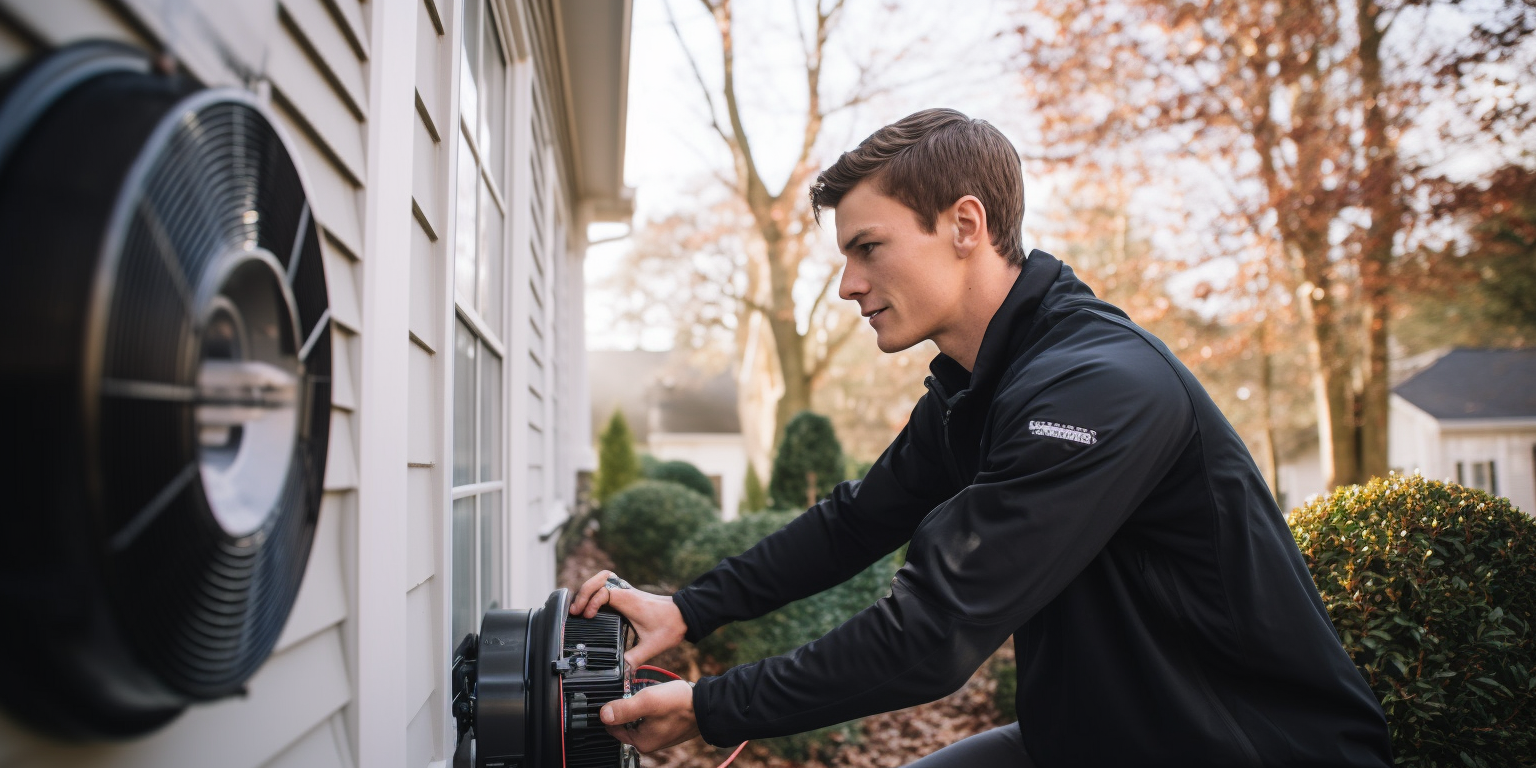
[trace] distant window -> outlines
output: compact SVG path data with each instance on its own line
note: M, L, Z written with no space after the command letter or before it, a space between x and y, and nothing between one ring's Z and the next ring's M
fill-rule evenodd
M1487 461L1466 463L1462 462L1456 462L1456 478L1458 483L1467 487L1483 490L1493 495L1498 495L1498 487L1496 465L1496 461Z

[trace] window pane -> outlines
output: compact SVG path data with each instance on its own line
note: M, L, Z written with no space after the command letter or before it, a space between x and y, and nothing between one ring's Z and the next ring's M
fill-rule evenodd
M474 157L466 141L461 138L457 157L456 228L454 247L455 289L465 302L474 303L476 294L476 248L478 237L476 192L480 185Z
M467 634L478 631L479 615L479 601L475 593L476 553L475 497L466 497L453 502L451 516L452 533L451 636L455 645Z
M480 601L482 610L500 606L503 602L501 586L503 569L501 532L502 528L502 493L498 491L480 495Z
M481 357L481 411L478 419L481 437L480 452L480 482L502 478L502 383L502 360L482 345L480 349Z
M481 234L479 245L480 259L478 308L482 317L498 338L505 338L502 323L502 310L504 251L503 215L492 198L488 188L481 184L481 210L480 214Z
M484 102L479 130L481 134L482 161L504 196L507 192L505 162L506 154L504 150L508 143L506 118L508 69L505 53L492 17L487 10L484 39L484 58L482 69L484 77L483 98Z
M476 396L477 373L475 363L478 342L462 321L456 321L455 341L453 417L453 485L458 486L475 482Z
M479 124L479 96L478 91L480 59L482 6L477 2L470 2L465 6L463 45L460 50L461 56L460 98L462 112L466 125L473 127Z

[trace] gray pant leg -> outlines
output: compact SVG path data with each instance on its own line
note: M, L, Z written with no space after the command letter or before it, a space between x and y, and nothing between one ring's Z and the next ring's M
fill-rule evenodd
M950 745L912 763L908 764L907 768L989 768L993 766L1007 766L1015 768L1036 768L1023 747L1019 724L1013 723L972 736Z

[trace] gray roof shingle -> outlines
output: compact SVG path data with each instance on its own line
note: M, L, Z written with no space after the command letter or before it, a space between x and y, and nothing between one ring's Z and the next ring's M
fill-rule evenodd
M1394 388L1394 392L1412 404L1439 419L1536 418L1536 347L1516 349L1456 349Z

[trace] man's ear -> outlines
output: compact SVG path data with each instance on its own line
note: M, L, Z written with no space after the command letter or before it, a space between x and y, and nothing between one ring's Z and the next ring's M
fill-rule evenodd
M978 198L972 195L965 195L954 203L950 211L953 224L953 244L959 257L964 258L970 255L977 247L990 242L987 230L986 212Z

